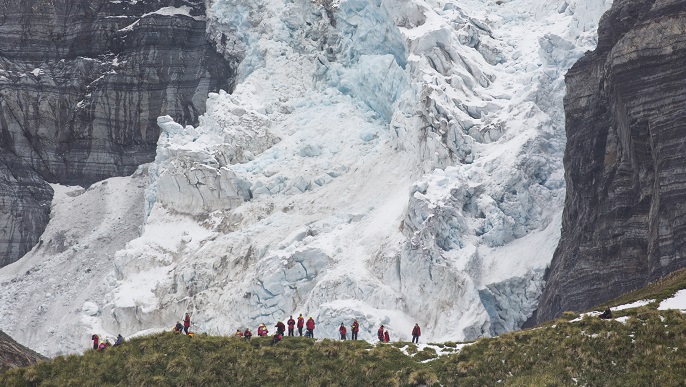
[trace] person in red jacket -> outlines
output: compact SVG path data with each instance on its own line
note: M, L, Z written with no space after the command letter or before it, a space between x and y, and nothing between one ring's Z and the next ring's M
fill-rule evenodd
M418 343L419 336L421 335L421 330L418 324L416 323L412 331L412 343Z
M351 340L357 340L359 329L359 324L357 320L355 319L351 326Z
M288 336L294 336L294 333L295 321L291 315L290 317L287 321L288 329Z
M97 334L93 334L91 338L93 341L93 349L96 350L98 349L99 345L99 336Z
M244 337L243 336L242 330L238 329L235 334L235 337L240 338Z
M384 341L385 343L389 343L390 342L390 338L389 333L387 328L384 333Z
M186 313L184 319L183 326L184 324L184 333L187 335L191 324L191 319L189 313Z
M307 321L306 324L306 328L309 334L309 337L314 338L314 336L313 332L315 328L315 323L312 317L310 316Z
M303 336L304 319L302 315L303 314L300 314L297 320L297 325L299 333L299 336Z
M259 337L266 337L268 334L268 330L265 325L266 324L262 324L258 327L258 331L257 333Z
M384 342L384 327L385 326L381 325L377 332L377 337L379 341Z
M341 336L341 340L346 340L347 338L347 330L344 324L342 322L339 328L339 332Z

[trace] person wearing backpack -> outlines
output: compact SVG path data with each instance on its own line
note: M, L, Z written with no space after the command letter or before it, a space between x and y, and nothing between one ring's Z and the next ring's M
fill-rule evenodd
M183 329L185 334L189 334L188 333L191 323L191 318L189 314L190 313L186 313L184 319L183 325L184 327Z
M297 327L299 332L299 336L303 336L304 319L302 315L303 314L300 314L297 320Z
M345 323L341 323L339 328L339 332L341 337L341 340L345 341L347 338L347 330L344 324Z
M291 315L290 317L287 321L288 329L288 336L294 336L295 321Z
M351 340L357 340L358 336L359 328L359 324L357 320L355 319L351 326Z
M306 324L307 331L309 332L309 336L314 339L314 335L315 323L312 317L310 316L307 321Z
M414 343L418 344L419 337L421 334L421 330L418 324L416 323L412 331L412 343Z

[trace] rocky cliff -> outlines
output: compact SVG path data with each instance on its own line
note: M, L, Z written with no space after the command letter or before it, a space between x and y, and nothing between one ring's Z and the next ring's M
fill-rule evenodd
M600 22L598 48L587 54L566 74L567 94L565 99L567 146L564 159L567 190L560 243L547 274L547 282L535 320L542 321L552 318L567 310L582 310L639 287L678 268L686 266L686 209L684 202L686 191L686 45L686 0L617 0Z
M36 363L40 360L44 360L45 357L19 344L9 336L2 331L0 331L0 373L1 373L8 369L19 367L25 367Z
M3 1L0 10L0 107L0 253L0 267L12 262L20 257L36 243L49 217L49 207L52 191L47 182L85 186L105 178L130 174L141 164L153 160L160 131L156 123L157 116L169 115L181 124L197 124L199 115L204 112L208 92L223 89L231 91L236 67L216 52L206 37L205 4L201 1L163 0L129 1L30 0L18 2Z

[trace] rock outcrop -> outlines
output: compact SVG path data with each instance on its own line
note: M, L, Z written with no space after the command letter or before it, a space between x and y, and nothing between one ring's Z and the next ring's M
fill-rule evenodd
M3 226L0 236L0 267L19 258L36 243L48 220L51 189L45 182L87 186L104 178L131 174L139 165L154 160L160 130L156 122L158 116L169 115L180 124L197 124L209 92L221 89L231 91L236 66L216 52L206 36L205 4L201 1L164 0L129 1L30 0L18 2L3 2L0 14L0 165L0 222Z
M539 322L553 318L568 310L582 310L634 289L686 265L686 206L686 90L686 0L618 0L600 22L598 47L579 61L567 74L567 95L565 99L567 146L564 160L567 188L561 239L547 274L547 283L535 319Z
M8 369L33 365L39 361L45 359L45 357L19 344L4 332L0 331L0 373Z

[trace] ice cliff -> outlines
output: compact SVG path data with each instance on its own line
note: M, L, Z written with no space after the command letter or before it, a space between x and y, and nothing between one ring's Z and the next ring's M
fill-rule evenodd
M219 54L238 63L235 91L210 94L198 126L183 125L166 116L157 119L161 130L155 161L128 178L109 179L86 191L57 186L50 223L42 239L53 242L34 247L22 260L1 270L0 321L17 340L46 354L86 349L91 330L125 336L148 329L167 329L188 310L194 313L194 329L227 335L241 327L271 324L302 312L317 319L316 337L335 337L339 323L359 319L362 339L371 339L378 323L388 325L393 339L408 339L415 321L423 327L423 340L461 340L496 334L519 327L535 309L542 290L542 276L558 241L565 188L562 159L565 142L562 103L565 71L587 50L595 47L597 22L609 1L346 1L214 0L207 4L208 32ZM70 210L76 204L100 215ZM11 320L26 323L9 329Z

